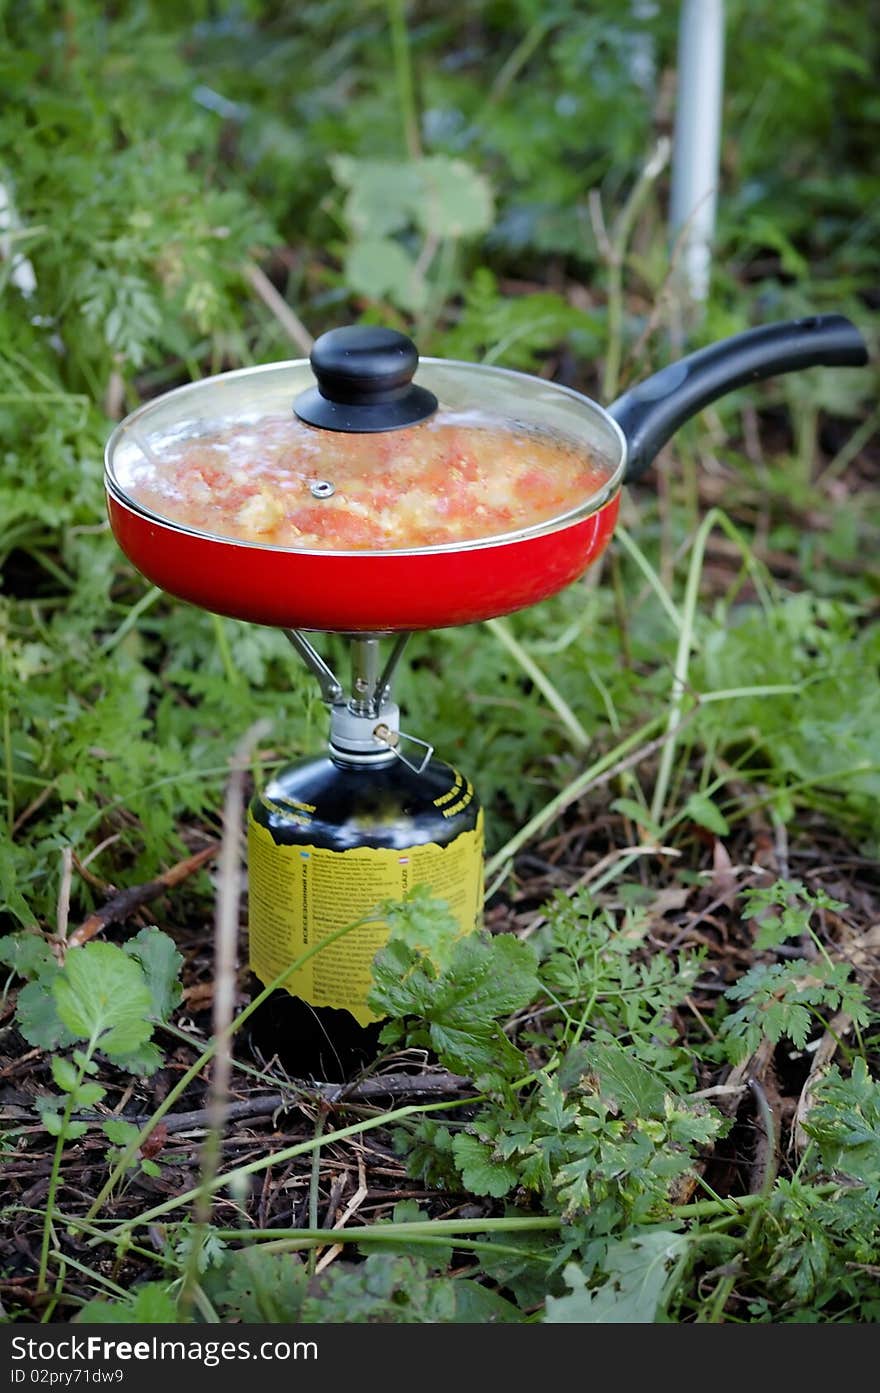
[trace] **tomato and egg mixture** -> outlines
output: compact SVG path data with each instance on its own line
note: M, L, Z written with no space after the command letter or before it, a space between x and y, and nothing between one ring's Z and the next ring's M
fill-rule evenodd
M446 545L502 535L544 523L587 502L609 477L610 468L575 444L545 432L512 429L480 414L443 412L413 427L375 434L340 433L312 428L292 416L275 415L190 436L151 440L120 481L134 502L172 522L217 536L287 548L329 550L394 550Z

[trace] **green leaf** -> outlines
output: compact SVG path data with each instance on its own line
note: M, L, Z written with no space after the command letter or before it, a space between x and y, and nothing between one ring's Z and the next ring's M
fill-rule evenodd
M465 161L437 155L414 161L358 160L348 156L337 156L330 161L335 179L349 190L345 205L345 216L357 238L382 238L415 224L421 231L441 237L457 239L482 233L491 226L493 211L492 191L488 180Z
M647 1229L639 1233L610 1243L603 1266L608 1277L603 1285L589 1289L583 1271L573 1263L566 1265L562 1275L571 1290L568 1295L558 1298L547 1296L545 1321L551 1323L654 1323L661 1312L662 1300L669 1276L669 1268L687 1251L687 1237L667 1229Z
M135 1050L122 1053L114 1053L113 1058L114 1064L139 1078L146 1078L156 1072L163 1064L163 1055L159 1047L154 1042L147 1042Z
M70 1045L76 1037L61 1020L51 985L61 974L57 964L53 963L50 968L45 969L35 981L29 983L18 992L16 1013L19 1030L30 1045L50 1051Z
M11 968L18 976L28 979L38 976L40 972L55 965L55 960L48 944L39 932L25 930L0 938L0 962Z
M830 963L822 959L814 961L798 958L783 964L757 963L726 991L725 995L732 1000L743 1000L745 1004L722 1022L720 1034L725 1039L735 1043L736 1057L741 1057L754 1049L763 1037L775 1043L786 1035L799 1049L805 1044L815 1012L844 1010L860 1025L867 1024L871 1014L864 988L851 978L851 970L847 962Z
M522 1314L514 1304L475 1280L465 1279L456 1279L454 1283L455 1308L454 1315L454 1323L483 1324L518 1322L522 1320Z
M413 261L399 244L392 239L371 237L355 242L346 256L345 269L346 281L353 292L376 300L389 299L403 309L413 312L423 308L427 299L427 285Z
M485 176L461 159L453 159L437 155L418 161L419 199L415 209L416 218L424 231L443 237L458 238L475 236L490 229L493 216L493 200L491 187Z
M835 1065L816 1090L814 1103L803 1123L805 1131L817 1142L824 1166L832 1172L851 1176L867 1185L880 1186L880 1082L871 1076L864 1058L858 1056L854 1061L849 1079L844 1078Z
M82 1069L84 1074L89 1075L95 1075L99 1070L98 1063L84 1052L76 1048L73 1052L73 1060L77 1067Z
M77 1087L78 1074L72 1063L65 1056L54 1056L51 1062L51 1067L53 1078L57 1085L65 1091L71 1093L75 1091Z
M63 969L54 980L52 988L59 1015L64 1025L79 1038L93 1040L100 1049L111 1056L133 1051L148 1040L152 1027L148 1018L152 1003L151 993L140 965L114 944L90 943L69 953Z
M812 1017L806 1006L796 1003L786 1001L766 1005L763 1019L763 1026L766 1037L773 1042L777 1042L785 1036L789 1038L796 1048L801 1049L806 1043L809 1034Z
M711 798L703 794L693 792L689 797L684 807L684 813L690 817L694 822L719 836L725 836L729 834L730 828L729 824Z
M808 781L810 791L823 789L835 791L835 817L863 829L856 835L880 834L880 683L868 674L876 673L880 642L878 626L869 624L854 634L852 609L806 592L789 596L772 608L744 606L736 618L725 612L713 627L704 630L691 679L697 691L800 682L802 689L768 700L762 696L704 706L699 717L701 738L720 741L720 748L732 749L744 741L760 740L760 756L766 760L765 782L783 798L787 784ZM795 552L804 535L796 528L790 544ZM811 375L806 389L815 403L815 377Z
M302 1260L294 1254L262 1252L256 1245L227 1253L223 1268L226 1286L217 1298L217 1303L226 1318L236 1319L246 1324L273 1324L296 1323L301 1319L301 1309L309 1276Z
M595 1043L584 1048L583 1053L586 1074L598 1079L598 1091L604 1101L613 1105L625 1118L633 1120L641 1118L663 1116L666 1091L664 1084L630 1052L618 1045Z
M47 1132L53 1136L60 1136L62 1129L63 1116L58 1110L59 1099L44 1097L36 1100L36 1106L43 1125Z
M756 246L768 246L778 253L783 271L790 276L797 278L806 278L810 272L810 264L784 233L776 219L757 212L751 212L746 222L748 234Z
M621 813L635 823L637 827L644 828L653 837L659 837L659 828L657 823L651 816L650 811L634 799L623 797L614 800L611 805L611 810Z
M349 190L343 209L352 234L345 265L345 278L351 290L374 300L387 299L412 313L424 308L428 299L428 283L417 261L395 236L416 230L426 238L455 240L484 232L491 226L493 207L491 187L485 177L464 161L440 155L409 161L358 159L341 154L330 161L336 180Z
M143 363L149 345L161 328L162 315L157 296L141 276L119 271L110 278L97 267L86 267L73 284L84 321L102 334L109 349L121 355L136 367Z
M846 905L830 897L822 890L811 892L799 881L777 879L770 887L751 887L743 892L743 919L760 919L754 942L756 949L775 947L789 939L803 937L809 930L814 909L823 908L839 911L846 909Z
M57 1137L63 1135L66 1142L78 1139L88 1131L88 1124L80 1121L71 1120L64 1126L63 1114L53 1109L53 1105L56 1100L50 1099L40 1099L37 1105L43 1126L50 1135Z
M449 968L437 978L426 966L424 960L400 943L390 943L375 956L373 968L375 986L369 1000L377 1012L397 1018L416 1014L428 1023L428 1039L446 1067L482 1081L513 1077L525 1069L525 1057L508 1041L498 1020L532 1000L538 989L535 952L530 945L506 934L490 937L474 933L457 942Z
M589 1074L589 1064L587 1058L587 1045L579 1043L566 1051L560 1061L556 1076L556 1084L559 1090L564 1094L580 1086L585 1076ZM544 1084L545 1092L550 1084Z
M428 1265L423 1259L382 1253L371 1253L364 1262L353 1268L338 1259L317 1282L317 1291L304 1301L301 1319L305 1322L313 1321L343 1323L432 1323L454 1321L456 1309L455 1280L429 1277Z
M35 926L35 916L22 895L17 882L17 864L14 850L8 842L2 841L0 845L0 912L6 910L13 914L25 927Z
M128 1302L109 1302L98 1299L89 1302L71 1318L75 1323L88 1324L116 1323L121 1324L180 1324L176 1301L166 1286L156 1281L139 1286Z
M140 1134L140 1128L134 1124L123 1119L111 1118L102 1121L102 1129L109 1140L118 1146L127 1146L135 1140Z
M413 161L357 160L350 156L340 155L329 159L334 178L350 191L345 206L345 216L356 236L362 238L381 238L405 228L411 220L419 199L419 186Z
M201 1274L209 1274L213 1281L220 1280L227 1257L227 1248L225 1243L212 1228L199 1226L194 1228L186 1220L181 1234L174 1246L175 1254L179 1267L185 1267L191 1262L194 1249L194 1259L195 1269Z
M75 1093L75 1107L80 1108L92 1108L103 1099L107 1090L98 1083L82 1081L78 1086Z
M418 884L409 891L402 901L387 901L378 907L389 931L388 940L401 943L414 953L427 960L439 973L449 967L456 951L456 946L463 936L461 924L453 915L445 901L438 899L427 885Z
M453 1154L460 1169L464 1186L474 1195L504 1196L516 1185L518 1178L517 1169L495 1157L493 1147L466 1133L460 1133L453 1140Z
M507 1038L500 1021L483 1023L477 1018L468 1021L466 1006L458 1002L452 1008L447 1018L432 1022L429 1033L430 1042L443 1064L451 1070L472 1078L478 1087L496 1087L504 1080L513 1078L529 1068L525 1056Z
M180 975L184 960L169 935L154 927L144 927L136 936L125 943L123 951L137 961L143 970L152 1001L150 1016L155 1022L167 1022L183 997Z

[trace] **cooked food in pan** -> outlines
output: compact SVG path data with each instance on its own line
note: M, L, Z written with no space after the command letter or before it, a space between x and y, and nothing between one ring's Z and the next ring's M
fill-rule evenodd
M503 425L478 412L441 412L419 425L377 434L350 434L314 429L293 416L267 415L255 421L156 438L129 456L119 481L133 502L169 521L216 536L289 548L315 550L403 550L459 543L516 532L545 523L585 504L606 482L611 469L578 446L548 432Z

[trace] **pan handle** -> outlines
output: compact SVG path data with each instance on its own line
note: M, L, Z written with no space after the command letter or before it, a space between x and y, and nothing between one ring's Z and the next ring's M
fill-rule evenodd
M826 315L775 323L742 333L698 351L666 367L619 397L608 409L627 437L628 447L625 481L630 483L642 475L677 428L711 402L745 384L772 376L812 366L864 366L869 359L863 336L849 320L840 315Z

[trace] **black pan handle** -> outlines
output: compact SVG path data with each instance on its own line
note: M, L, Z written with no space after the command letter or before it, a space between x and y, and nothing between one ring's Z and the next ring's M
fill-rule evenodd
M869 359L864 339L854 325L842 315L826 315L775 323L742 333L702 349L658 372L619 397L608 409L625 433L628 443L626 483L639 478L680 425L713 401L747 383L813 366L864 366Z

